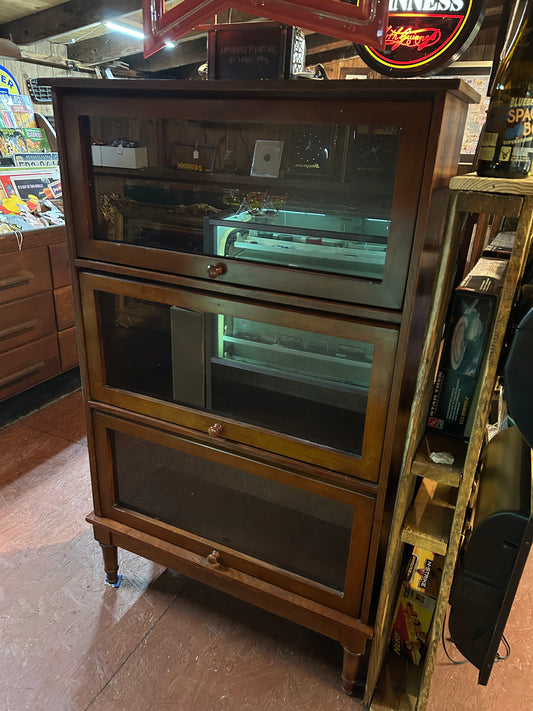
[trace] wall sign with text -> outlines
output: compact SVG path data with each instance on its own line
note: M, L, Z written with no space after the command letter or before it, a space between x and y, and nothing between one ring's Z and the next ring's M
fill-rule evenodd
M389 0L389 12L384 49L378 49L368 46L359 46L358 50L361 57L369 66L383 74L396 77L408 77L432 74L444 67L465 51L475 36L484 17L486 0Z
M181 0L168 9L165 8L165 0L142 0L144 40L144 56L148 57L164 47L165 43L179 39L199 25L210 20L218 13L229 8L248 13L252 15L269 19L358 43L376 47L383 47L388 11L387 0L204 0L200 3L196 0Z

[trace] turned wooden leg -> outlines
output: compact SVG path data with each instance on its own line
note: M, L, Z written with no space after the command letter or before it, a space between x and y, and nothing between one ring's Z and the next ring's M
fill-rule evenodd
M104 568L106 575L105 582L113 585L117 584L119 580L118 571L119 566L118 563L118 553L117 546L108 544L100 543L104 561Z
M354 653L343 646L344 652L343 659L342 682L342 688L348 695L352 695L354 691L355 683L358 673L360 664L362 657L362 653Z

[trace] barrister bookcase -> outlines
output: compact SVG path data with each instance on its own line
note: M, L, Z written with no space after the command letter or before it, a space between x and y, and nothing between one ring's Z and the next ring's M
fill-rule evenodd
M477 95L458 80L327 82L214 82L53 80L59 134L89 436L94 508L88 519L102 548L108 583L118 581L118 548L128 549L336 639L344 647L343 688L351 694L373 630L398 477L444 225L450 177L455 173L467 108Z

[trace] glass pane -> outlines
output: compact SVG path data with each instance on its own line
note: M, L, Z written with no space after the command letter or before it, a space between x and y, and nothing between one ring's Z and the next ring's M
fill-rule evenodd
M117 503L209 540L339 590L343 590L348 558L354 509L347 504L332 500L213 461L207 464L200 451L198 457L114 431L113 440Z
M116 387L201 409L351 453L361 454L374 347L371 343L220 314L197 312L163 304L98 292L98 298L107 384Z
M301 269L382 280L386 258L401 129L396 126L349 125L317 123L296 124L253 122L236 123L177 120L129 119L123 118L93 118L88 122L95 189L95 213L96 239L182 252L197 253Z

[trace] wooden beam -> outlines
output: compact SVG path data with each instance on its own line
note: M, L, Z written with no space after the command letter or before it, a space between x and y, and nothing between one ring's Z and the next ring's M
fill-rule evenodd
M86 0L70 0L70 1L7 23L0 25L0 37L8 38L20 45L27 45L95 23L117 17L141 9L141 0Z
M98 64L115 60L126 56L139 54L143 52L143 40L134 38L115 32L111 32L91 39L82 41L67 46L67 51L69 59L89 65Z
M182 41L178 41L174 48L167 48L158 52L147 59L143 57L142 53L131 56L123 57L123 61L127 63L131 69L142 72L158 72L182 66L200 64L207 61L207 38L204 34L193 39Z

